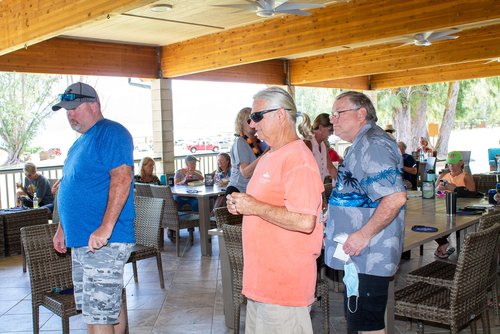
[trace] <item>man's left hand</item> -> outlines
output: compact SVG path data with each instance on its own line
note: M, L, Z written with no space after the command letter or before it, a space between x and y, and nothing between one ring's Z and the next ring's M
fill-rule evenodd
M97 230L93 232L90 236L88 244L89 250L94 254L95 250L99 249L107 245L108 241L108 240L111 236L111 231L107 231L107 229L102 226L100 226Z
M257 202L253 196L244 193L235 192L227 196L227 205L229 212L236 215L239 214L253 214L252 210L252 206Z
M368 246L370 239L370 238L365 237L361 231L357 231L349 235L346 241L343 246L343 248L344 252L350 256L357 256Z

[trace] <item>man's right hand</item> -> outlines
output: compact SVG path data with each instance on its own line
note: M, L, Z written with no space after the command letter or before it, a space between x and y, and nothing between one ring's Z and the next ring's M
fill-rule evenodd
M53 239L53 246L56 251L60 253L66 253L67 249L65 243L65 238L63 230L61 226L61 224L59 224L59 225Z

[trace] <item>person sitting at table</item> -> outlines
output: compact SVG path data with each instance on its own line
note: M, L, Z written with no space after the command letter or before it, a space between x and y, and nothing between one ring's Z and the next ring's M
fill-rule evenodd
M18 199L17 206L25 206L31 208L33 207L33 200L36 193L39 207L44 207L48 209L52 212L54 199L50 184L47 178L41 174L37 172L37 168L35 164L28 162L24 165L24 171L25 177L24 182L24 186L18 184L17 199Z
M221 187L227 187L231 173L231 159L229 153L219 153L217 157L217 163L218 167L213 173L214 182ZM213 203L213 209L226 206L226 200L225 196L218 196Z
M158 177L154 174L155 168L155 162L152 158L148 157L144 157L141 161L139 165L140 169L139 174L135 175L133 180L137 183L144 183L151 184L160 185L161 183Z
M337 170L331 161L325 141L329 136L333 134L333 126L330 122L329 116L327 113L323 113L316 116L311 126L309 115L305 114L302 114L303 120L298 129L304 140L305 145L311 150L320 170L322 181L325 182L325 179L329 177L333 180L335 180L337 176Z
M399 140L398 145L401 152L403 159L403 180L407 189L416 189L417 185L417 164L415 160L412 155L406 153L406 149L407 147L405 143Z
M476 193L476 186L474 180L470 174L464 172L464 163L462 155L460 151L450 151L447 156L446 163L448 164L449 172L441 174L436 181L436 193L456 192L458 197L467 197L467 193ZM444 259L448 258L455 250L453 247L448 248L449 246L448 236L436 239L438 246L434 254L437 257Z
M227 185L229 181L229 179L231 175L231 159L229 154L227 153L219 153L217 157L217 170L216 170L211 174L213 174L214 182L218 184L223 187Z
M198 159L192 155L189 155L184 158L186 167L180 169L176 171L174 178L174 185L187 185L191 182L196 181L203 181L204 177L200 170L196 170L196 164L198 161ZM174 195L174 200L177 204L181 210L184 205L189 204L192 211L198 211L198 201L196 198L179 196Z
M422 151L422 154L430 154L432 157L433 151L433 150L430 146L429 148L429 143L427 139L423 137L420 137L419 141L419 145L417 149L416 148L416 152L418 152Z

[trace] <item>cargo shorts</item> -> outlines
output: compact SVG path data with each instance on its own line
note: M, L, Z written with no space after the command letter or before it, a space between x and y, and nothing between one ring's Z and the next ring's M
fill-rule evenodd
M72 249L72 275L74 287L74 294L77 309L82 310L83 321L88 324L100 324L104 325L117 323L122 301L123 277L124 266L129 258L134 243L110 243L104 247L95 251L95 253L90 252L88 247L78 247Z

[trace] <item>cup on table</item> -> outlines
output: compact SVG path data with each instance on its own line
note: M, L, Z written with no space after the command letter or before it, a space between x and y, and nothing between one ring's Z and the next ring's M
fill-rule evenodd
M452 192L446 192L445 198L446 206L446 214L448 215L452 215L457 213L457 197L456 193Z
M496 204L494 205L498 204L496 200L495 199L495 195L497 194L497 190L495 189L490 189L488 192L488 202L491 204Z

